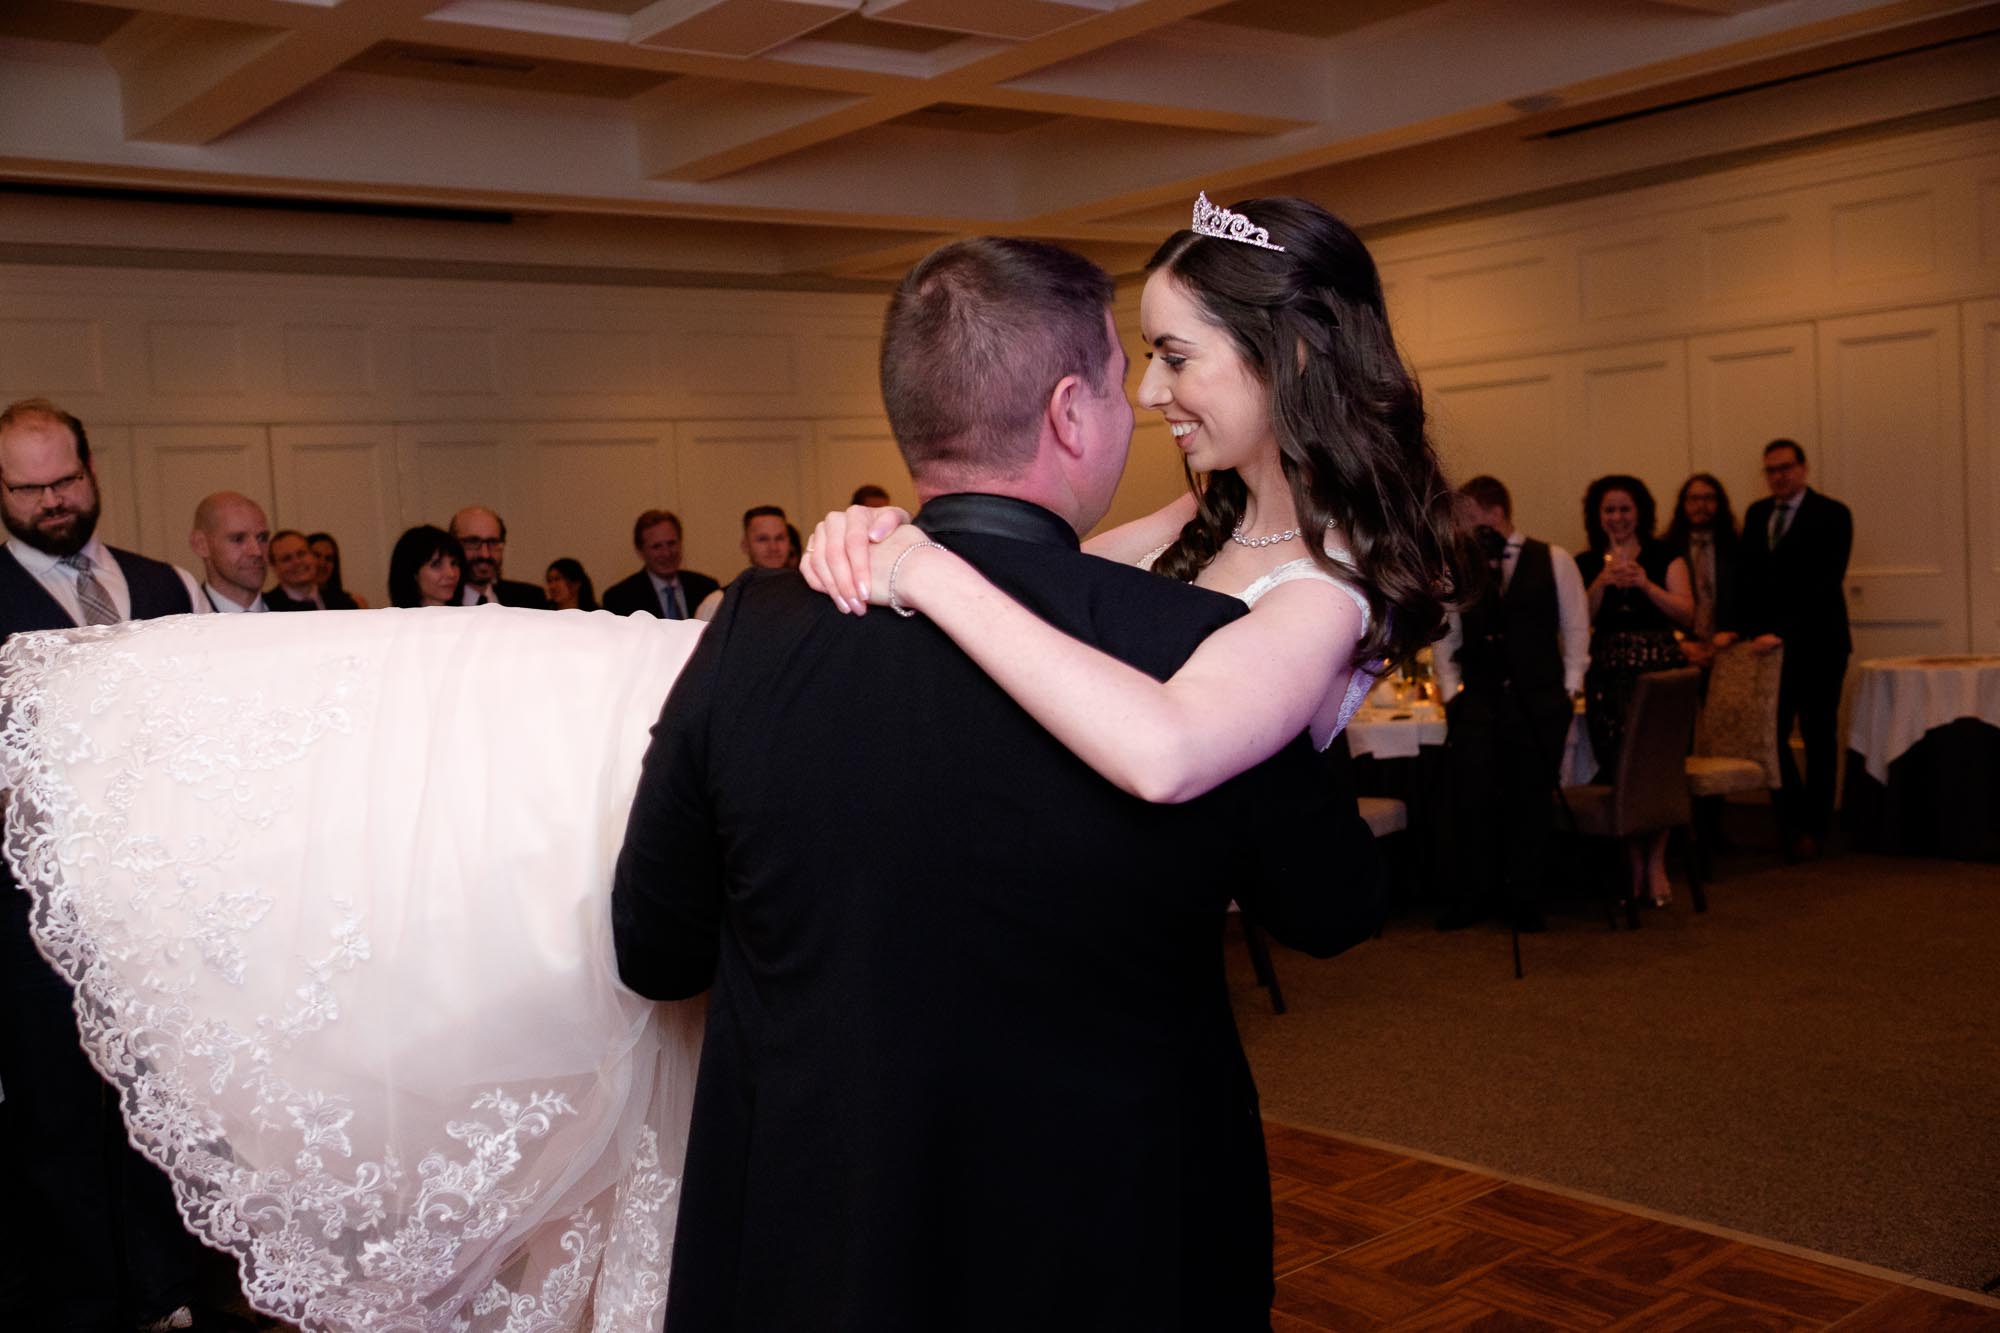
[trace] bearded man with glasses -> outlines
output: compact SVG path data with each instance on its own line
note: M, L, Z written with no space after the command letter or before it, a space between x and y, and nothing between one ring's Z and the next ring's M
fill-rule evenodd
M32 1276L11 1290L0 1289L0 1328L77 1330L195 1327L191 1309L198 1250L179 1222L166 1177L128 1145L114 1096L82 1052L69 984L37 953L29 934L30 899L0 863L0 1249L7 1267ZM9 539L0 558L0 643L17 633L106 624L191 612L199 606L197 585L179 568L105 545L96 536L100 499L86 432L80 420L45 399L27 399L0 411L0 502Z

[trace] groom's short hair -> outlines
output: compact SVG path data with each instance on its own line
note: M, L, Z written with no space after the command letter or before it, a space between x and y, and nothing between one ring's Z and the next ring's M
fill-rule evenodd
M889 423L913 476L1017 476L1034 461L1040 417L1057 382L1077 374L1100 394L1111 349L1104 316L1115 294L1112 279L1099 265L1061 247L1024 239L984 237L954 242L933 252L908 272L889 305L882 342L881 385Z

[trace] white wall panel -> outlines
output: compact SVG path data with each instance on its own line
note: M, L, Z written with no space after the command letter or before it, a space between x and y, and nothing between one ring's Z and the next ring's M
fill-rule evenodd
M1767 493L1761 470L1761 450L1776 437L1796 440L1813 455L1819 440L1815 333L1812 325L1789 325L1689 340L1691 471L1709 471L1722 481L1739 518L1749 503Z
M1106 515L1097 530L1112 527L1152 513L1188 493L1182 453L1162 419L1150 413L1141 414L1135 429L1125 471Z
M794 340L782 333L725 333L711 331L690 337L677 348L672 367L675 387L683 393L699 397L734 397L791 394L797 390Z
M1457 368L1431 375L1427 382L1433 437L1450 476L1459 481L1484 472L1498 476L1513 493L1516 525L1538 537L1572 548L1581 539L1580 501L1585 483L1604 469L1581 451L1564 447L1562 436L1569 424L1564 398L1567 373L1559 359L1542 359Z
M1838 204L1832 209L1834 281L1844 284L1926 276L1936 269L1936 201L1931 191L1923 190Z
M1684 344L1674 341L1608 349L1574 356L1574 423L1565 437L1574 441L1591 477L1619 471L1640 477L1654 493L1664 529L1674 495L1690 469L1687 378Z
M1793 292L1799 284L1798 261L1800 220L1790 213L1781 212L1738 218L1720 218L1702 227L1703 297L1712 305L1725 306L1751 300L1781 298Z
M1812 463L1814 484L1853 508L1856 534L1847 586L1858 657L1964 648L1968 642L1965 510L1959 500L1965 479L1965 441L1960 410L1959 312L1954 308L1935 308L1825 322L1819 327L1822 449Z
M564 555L581 560L599 592L637 567L630 534L635 517L648 508L671 508L677 486L675 435L672 423L656 422L529 423L519 427L522 487L517 505L505 513L509 527L505 576L540 585L549 562Z
M153 393L167 397L207 397L243 395L246 387L242 326L236 322L163 320L150 323L147 328L148 380Z
M805 537L825 512L847 506L855 489L862 484L877 484L889 491L892 503L912 512L919 508L915 487L886 421L879 418L858 418L816 423L808 489L802 510L791 517Z
M273 507L270 449L267 430L260 426L145 426L132 429L135 482L142 550L200 571L186 544L195 509L201 499L218 491L236 491L256 501L269 512Z
M1665 235L1655 235L1585 246L1579 254L1580 300L1582 318L1592 320L1656 313L1670 308L1678 278L1672 244Z
M453 512L470 505L483 505L505 516L516 502L514 432L510 423L398 425L395 429L400 517L398 530L426 522L444 528Z
M1983 264L2000 267L2000 174L1981 180L1978 185L1978 252Z
M331 532L340 544L343 582L375 607L387 605L386 580L390 550L403 528L395 428L385 425L283 426L272 427L273 527Z
M1440 343L1467 341L1507 334L1521 334L1571 320L1574 288L1564 280L1555 254L1530 252L1483 260L1468 258L1427 275L1426 305L1432 338Z
M536 396L620 396L647 397L659 390L659 360L657 338L651 330L633 330L542 327L526 332L520 360L521 382Z
M858 415L877 415L883 411L879 385L880 314L871 312L837 325L809 325L798 340L799 390L816 411L852 412Z
M54 317L19 317L0 319L0 400L9 401L25 397L61 398L72 394L96 394L104 385L101 326L97 320Z
M421 325L409 331L411 392L419 399L460 399L498 394L496 333L492 328L473 326L434 327Z
M727 582L748 563L741 549L741 514L759 504L776 504L792 515L808 512L805 471L816 437L812 421L687 422L677 424L678 496L674 508L684 521L684 562L690 567Z
M1967 407L1966 433L1967 455L1965 502L1969 541L1971 647L1978 652L2000 652L2000 299L1969 303L1963 310L1964 399Z
M364 397L374 392L373 356L368 327L357 324L289 323L282 334L284 388L290 394L307 397L351 396Z
M137 550L144 549L145 539L138 522L139 504L130 427L120 426L90 426L86 423L91 445L92 463L98 482L101 509L97 533L100 539L111 545ZM192 564L184 552L175 557L177 563Z

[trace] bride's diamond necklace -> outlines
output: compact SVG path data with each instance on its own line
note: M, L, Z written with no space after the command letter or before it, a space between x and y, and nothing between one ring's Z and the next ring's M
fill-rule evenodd
M1231 534L1231 540L1239 545L1250 548L1261 548L1271 546L1298 538L1302 532L1301 528L1295 527L1262 537L1248 538L1243 535L1243 527L1240 523Z

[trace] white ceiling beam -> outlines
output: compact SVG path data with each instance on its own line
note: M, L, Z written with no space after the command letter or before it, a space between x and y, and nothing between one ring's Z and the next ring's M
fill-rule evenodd
M1117 8L1119 0L866 0L865 15L871 19L939 30L1020 41L1036 39L1100 13Z
M760 55L809 33L857 10L862 0L657 0L631 17L628 40L639 45L742 58Z
M1113 100L1104 97L1038 90L1011 83L962 92L953 99L964 104L1090 119L1132 122L1161 129L1209 130L1242 135L1270 135L1297 129L1311 123L1294 117L1190 105L1178 102Z
M302 26L274 29L203 19L138 13L102 44L103 54L120 75L122 124L129 139L195 145L210 143L323 77L379 40L385 27L432 7L437 0L348 0L336 8L306 9L313 17Z
M822 141L843 115L861 108L862 125L874 124L878 115L868 98L817 90L758 86L683 78L633 101L640 174L651 179L706 181L785 152L789 136L796 136L800 147Z
M749 123L733 128L713 116L696 134L691 149L673 148L671 126L648 125L641 154L648 176L677 180L711 181L785 155L832 142L934 103L964 100L958 94L988 87L997 79L1013 77L1040 65L1080 55L1213 5L1216 0L1137 0L1127 8L1082 21L1044 38L999 51L922 82L910 81L861 101L832 106L817 116L796 100L773 128Z

